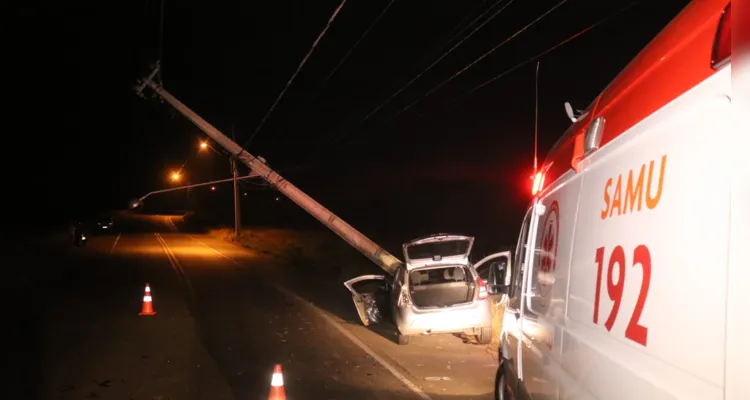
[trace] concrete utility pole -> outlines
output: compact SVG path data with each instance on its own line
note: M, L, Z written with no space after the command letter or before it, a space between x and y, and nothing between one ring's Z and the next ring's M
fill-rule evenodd
M235 238L239 237L241 229L241 216L239 190L238 171L236 157L230 155L230 162L233 179L234 199L234 222ZM234 126L232 126L232 140L235 141Z
M210 137L251 170L256 173L272 186L310 214L389 274L394 275L396 271L404 263L398 259L350 225L281 176L267 165L264 159L250 154L237 144L181 102L153 80L159 69L158 63L156 68L148 77L139 81L135 88L137 94L142 96L146 87L152 89L159 98L168 103Z

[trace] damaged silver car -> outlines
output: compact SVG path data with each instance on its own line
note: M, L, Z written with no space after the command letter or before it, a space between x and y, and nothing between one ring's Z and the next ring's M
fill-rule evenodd
M365 275L344 282L352 294L359 315L364 325L368 326L376 323L386 316L390 317L397 327L399 344L408 344L410 336L442 333L462 333L476 336L478 343L487 344L492 340L492 302L505 302L511 274L510 252L501 252L485 257L474 266L468 259L474 242L474 237L459 235L437 234L414 240L402 245L406 264L398 269L393 277L382 275ZM370 288L355 290L354 284Z

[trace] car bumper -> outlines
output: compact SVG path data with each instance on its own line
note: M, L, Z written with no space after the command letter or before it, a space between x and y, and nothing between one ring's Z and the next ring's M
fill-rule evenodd
M449 309L430 310L418 309L411 307L397 309L395 321L400 333L404 335L414 335L438 333L452 333L463 332L492 326L492 315L489 302L483 301L465 306L460 306Z

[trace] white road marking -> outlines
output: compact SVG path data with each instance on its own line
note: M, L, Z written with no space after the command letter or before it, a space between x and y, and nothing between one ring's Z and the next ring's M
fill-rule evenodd
M216 253L217 254L229 260L235 264L239 265L239 262L232 258L224 254L191 235L187 235L188 237L204 246L205 247L210 249Z
M121 234L120 232L116 238L109 252L109 254L112 254L114 251L119 240L120 240Z
M398 369L376 353L352 333L338 323L329 315L293 292L279 285L271 284L278 290L284 294L292 298L296 301L308 307L323 318L343 335L374 359L419 397L426 400L432 399L418 386L411 381L398 371Z
M179 280L185 284L189 289L194 301L196 299L195 292L189 280L177 258L169 247L166 242L159 233L155 233L154 235L160 243L169 261Z

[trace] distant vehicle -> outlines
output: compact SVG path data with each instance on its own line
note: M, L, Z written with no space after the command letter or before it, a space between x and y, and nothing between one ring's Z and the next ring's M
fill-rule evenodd
M487 344L492 340L492 316L491 297L503 297L502 291L509 286L505 283L506 270L510 269L510 252L497 253L486 257L475 266L468 260L475 238L461 235L438 234L414 240L402 245L406 264L398 269L393 277L381 275L364 275L345 282L345 286L350 290L362 322L366 325L379 322L382 311L388 311L398 330L398 344L407 345L411 336L444 333L462 333L476 336L478 343ZM380 292L370 293L355 290L354 284L377 281L382 283ZM487 281L479 276L485 276Z
M112 229L114 225L114 221L112 217L110 216L105 216L100 218L96 221L96 225L97 229L104 231L108 231Z
M740 131L733 117L730 6L729 0L700 0L692 2L577 116L567 109L573 123L551 150L534 179L533 198L521 227L514 262L515 270L503 321L496 398L505 399L611 400L616 399L750 399L747 389L749 292L741 289L748 266L746 251L750 238L747 228L748 182L739 178L733 163L741 154L734 148L749 131Z

